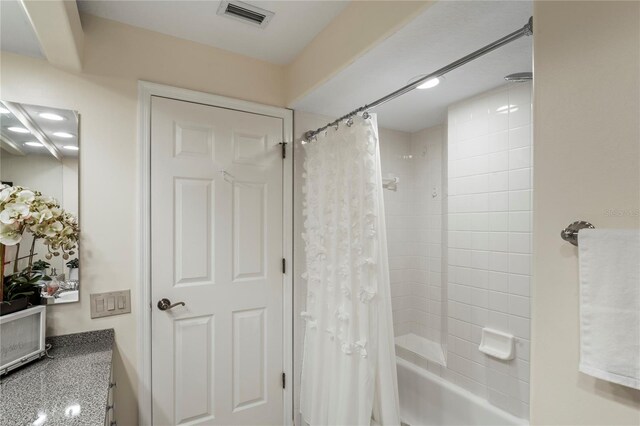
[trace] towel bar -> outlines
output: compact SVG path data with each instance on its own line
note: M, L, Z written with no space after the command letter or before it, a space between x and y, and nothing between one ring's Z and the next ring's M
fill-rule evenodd
M584 221L575 221L568 226L563 230L561 232L561 238L566 241L567 241L576 246L578 246L578 232L582 229L596 229L591 223Z

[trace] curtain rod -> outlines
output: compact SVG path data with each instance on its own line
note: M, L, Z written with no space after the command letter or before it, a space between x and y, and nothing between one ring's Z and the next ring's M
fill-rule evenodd
M433 78L442 76L451 71L488 53L503 46L524 36L529 36L533 34L533 19L531 16L527 23L521 28L492 43L485 46L443 67L427 75L412 83L408 84L393 92L370 103L358 108L318 129L307 131L304 136L305 141L310 142L316 135L330 127L338 124L342 121L350 118L360 113L364 113L366 116L368 110L372 109L415 89L423 83Z

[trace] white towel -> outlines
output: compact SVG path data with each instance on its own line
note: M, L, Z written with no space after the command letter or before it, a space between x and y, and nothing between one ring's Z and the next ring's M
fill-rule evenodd
M579 233L580 296L580 361L579 370L594 377L640 390L640 230L606 229L582 229Z

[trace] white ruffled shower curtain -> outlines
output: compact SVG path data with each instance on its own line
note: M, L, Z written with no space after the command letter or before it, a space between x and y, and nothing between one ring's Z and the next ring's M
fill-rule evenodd
M302 315L306 322L301 384L300 410L304 421L313 426L338 426L379 424L385 426L399 425L399 407L392 320L391 300L377 125L375 114L368 118L354 117L351 127L342 123L338 129L331 128L311 143L305 144L304 180L304 235L307 270L303 275L308 284L307 305Z

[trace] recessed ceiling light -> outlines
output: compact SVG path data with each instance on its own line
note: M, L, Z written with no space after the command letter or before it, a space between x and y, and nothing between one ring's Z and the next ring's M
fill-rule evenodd
M435 87L440 84L440 78L436 77L435 77L428 80L416 88L419 89L427 89Z
M39 116L45 119L55 121L61 121L65 119L64 117L54 113L44 112L42 113L40 113Z
M41 147L43 146L42 143L34 141L29 141L31 142L26 142L23 144L29 146L34 147Z
M79 147L71 145L66 145L62 147L68 150L72 150L76 151L79 150Z
M30 131L25 128L21 127L13 126L12 127L8 127L8 131L9 130L16 133L30 133Z
M3 107L0 107L0 114L5 114L9 113L9 110Z
M75 135L65 132L57 132L53 133L54 136L62 138L73 138L74 136Z

